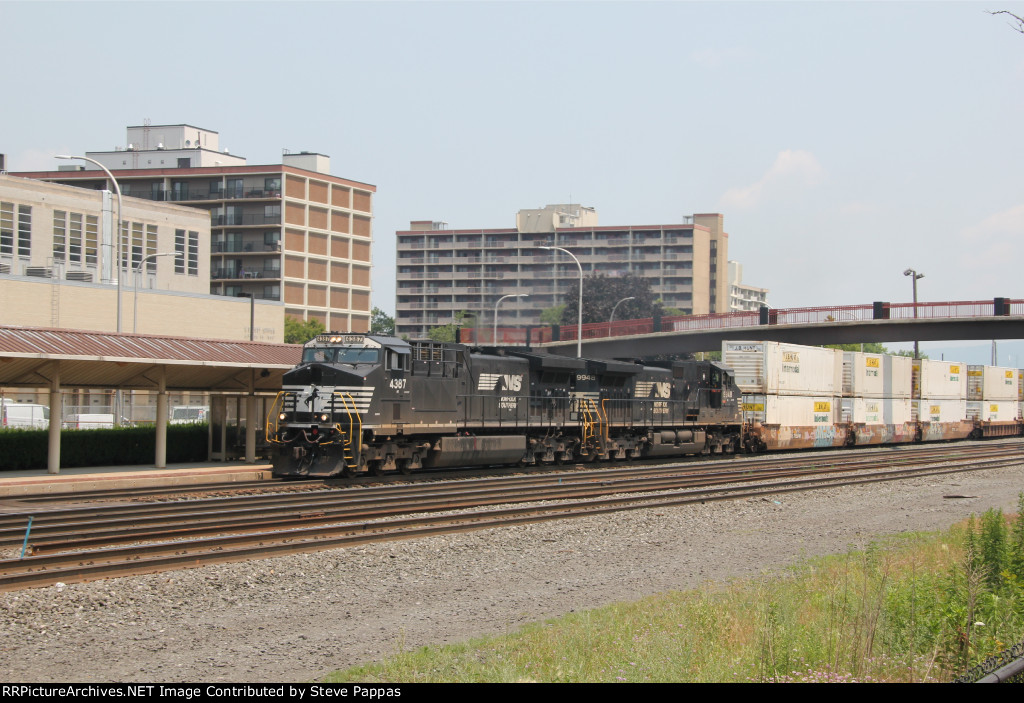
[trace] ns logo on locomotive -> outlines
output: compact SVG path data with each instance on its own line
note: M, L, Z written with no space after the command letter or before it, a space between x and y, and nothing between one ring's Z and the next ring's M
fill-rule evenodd
M320 335L304 346L301 364L284 375L284 384L267 418L267 439L274 445L273 475L283 477L324 477L391 472L407 473L423 467L559 464L566 462L709 453L731 453L741 449L741 398L730 369L713 362L670 362L664 368L620 361L579 359L515 349L473 349L461 344L403 340L387 336L329 333Z

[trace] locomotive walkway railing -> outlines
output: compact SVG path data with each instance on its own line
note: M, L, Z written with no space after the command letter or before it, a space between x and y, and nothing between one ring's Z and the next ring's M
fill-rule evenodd
M756 311L678 316L615 321L610 323L590 323L582 325L582 339L588 340L671 332L734 329L741 331L762 326L860 322L887 320L975 318L1024 314L1024 299L996 298L992 300L903 303L877 302L870 304L789 308L762 308ZM511 345L519 346L577 340L577 325L522 328L498 328L496 337L492 329L462 328L459 340L464 343Z

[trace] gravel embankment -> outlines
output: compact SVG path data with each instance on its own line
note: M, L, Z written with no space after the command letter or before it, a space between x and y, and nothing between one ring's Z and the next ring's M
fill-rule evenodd
M1024 489L1024 467L678 508L647 510L288 557L153 575L0 594L0 668L5 682L220 682L312 681L333 670L384 657L400 649L513 630L526 622L670 589L685 589L707 582L752 575L814 555L839 552L886 533L944 528L953 522L992 507L1015 511L1017 494Z

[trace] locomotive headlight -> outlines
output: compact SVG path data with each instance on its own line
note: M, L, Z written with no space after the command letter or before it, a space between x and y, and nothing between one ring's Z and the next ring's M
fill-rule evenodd
M321 414L320 416L320 420L323 422L327 422L329 418L330 417L326 414Z
M285 413L280 413L279 416L279 420L283 421L287 419L287 414Z

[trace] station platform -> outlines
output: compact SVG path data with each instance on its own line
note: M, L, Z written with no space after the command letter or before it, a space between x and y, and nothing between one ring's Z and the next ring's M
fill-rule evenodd
M0 471L0 498L29 495L74 493L78 491L159 486L190 486L208 483L239 482L266 480L271 479L271 464L248 464L238 461L170 464L163 470L144 465L126 466L62 468L59 474L48 474L45 469L31 470Z

